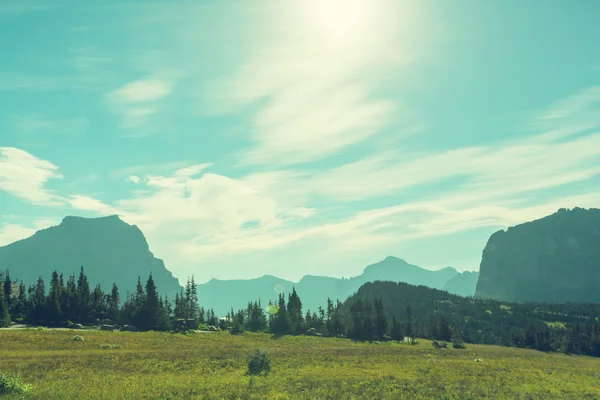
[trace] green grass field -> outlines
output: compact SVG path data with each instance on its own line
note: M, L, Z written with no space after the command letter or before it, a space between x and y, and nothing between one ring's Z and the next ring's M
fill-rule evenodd
M239 337L224 333L184 335L151 332L144 333L90 331L80 332L68 331L0 330L0 373L18 373L25 383L33 386L27 395L10 395L5 398L64 399L486 399L600 399L600 359L492 346L469 345L466 350L448 349L434 349L427 340L415 346L392 343L354 343L350 340L312 337L286 337L274 339L269 335L247 333ZM268 376L246 377L246 355L257 349L265 350L271 355L272 371ZM71 341L75 333L84 336L85 342Z

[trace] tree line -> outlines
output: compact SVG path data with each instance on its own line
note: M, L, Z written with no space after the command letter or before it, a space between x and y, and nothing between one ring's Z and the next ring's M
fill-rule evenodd
M220 321L212 310L206 310L199 305L194 278L188 279L185 289L175 296L174 304L166 297L160 296L151 274L143 286L139 277L135 293L128 295L122 305L116 283L108 294L97 285L92 290L82 267L78 279L72 274L65 283L61 274L53 273L47 295L43 279L26 289L23 283L12 282L8 271L0 280L3 291L0 301L0 326L7 326L11 320L32 324L51 326L63 326L69 323L91 324L106 319L125 325L134 325L139 330L169 331L176 319L192 321L192 325L213 325L237 334L245 331L269 332L275 335L309 335L343 337L363 341L402 340L416 337L458 343L491 344L588 355L600 357L600 304L584 304L506 303L462 297L426 287L392 282L372 282L364 285L344 302L328 300L326 305L314 311L308 310L304 313L301 299L294 287L289 295L279 294L276 301L263 306L260 301L251 301L244 309L231 311Z
M78 278L71 274L65 282L64 275L53 271L48 289L42 277L38 277L37 283L26 288L23 282L18 282L11 279L9 271L0 275L0 327L8 326L13 321L27 324L57 327L79 324L85 325L96 324L103 321L123 325L133 325L138 330L146 330L167 331L172 329L172 319L184 319L194 321L193 325L205 324L216 325L218 320L213 311L198 306L195 282L193 278L187 282L186 288L176 295L174 307L167 297L163 297L159 294L151 273L144 285L139 277L135 292L126 296L122 302L118 287L115 283L109 292L105 292L99 284L92 288L82 266Z

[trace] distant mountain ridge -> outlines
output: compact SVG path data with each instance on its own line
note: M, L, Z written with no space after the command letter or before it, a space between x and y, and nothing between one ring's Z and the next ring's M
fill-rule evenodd
M434 271L425 269L408 263L402 259L390 256L379 262L366 267L361 275L346 279L310 275L304 276L298 283L268 275L258 278L243 280L221 280L213 279L204 284L198 284L198 296L200 304L207 308L213 308L217 314L222 315L233 309L245 308L248 302L260 299L262 304L266 305L269 300L276 301L280 292L289 293L294 286L303 303L303 311L310 310L316 312L319 306L325 307L327 298L343 301L355 292L364 284L368 282L381 281L406 282L414 285L422 285L437 289L443 289L451 279L463 276L456 269L449 267ZM475 288L475 282L466 292L473 294ZM464 288L462 293L457 294L466 296Z
M491 235L483 252L476 292L476 297L507 301L528 302L562 302L600 303L600 209L589 209L575 208L571 210L562 209L551 215L537 220L499 231Z
M172 298L181 288L178 281L166 268L163 261L154 257L142 232L137 226L126 224L117 215L98 218L89 218L66 216L59 225L38 231L31 237L0 247L0 270L9 269L13 279L22 280L26 285L35 283L40 275L47 284L54 270L64 274L66 280L70 274L78 274L82 265L92 285L99 283L106 292L111 289L113 282L117 283L123 301L128 291L134 293L139 275L144 282L151 272L160 294L168 294Z

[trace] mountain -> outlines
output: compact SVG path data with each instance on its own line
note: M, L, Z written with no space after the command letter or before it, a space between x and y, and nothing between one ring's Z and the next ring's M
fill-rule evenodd
M319 306L325 308L328 296L334 301L338 300L343 301L365 283L379 280L384 281L405 282L417 285L425 285L433 288L442 289L450 279L460 274L454 268L448 267L436 271L428 270L412 265L401 259L394 257L388 257L380 262L367 266L361 275L347 279L308 275L303 277L298 283L278 278L270 275L248 280L219 280L213 279L204 284L198 285L198 293L199 303L206 308L213 308L218 315L223 315L232 309L246 308L248 302L258 300L265 306L269 300L276 301L279 293L284 291L287 295L294 286L303 303L303 310L317 311Z
M64 274L65 279L71 274L78 274L82 265L91 285L99 283L105 291L110 291L114 281L118 285L122 299L125 299L127 291L134 293L139 275L144 283L151 271L160 294L169 294L171 300L180 289L179 281L166 269L163 261L154 257L142 232L137 226L129 225L116 216L97 218L86 218L69 216L64 218L60 224L37 232L32 236L0 248L0 270L9 269L12 279L22 280L26 285L35 283L39 276L43 276L47 285L54 270Z
M409 321L414 333L419 337L448 341L457 336L469 343L490 344L531 348L546 351L563 351L568 353L583 354L600 357L600 322L597 318L600 313L600 304L583 304L515 303L484 299L477 300L453 295L444 291L402 283L384 282L370 282L360 287L358 291L341 305L341 313L345 318L345 325L351 330L354 326L353 319L363 320L362 331L373 332L372 325L375 315L374 299L380 299L388 324L394 316L402 325L402 332L407 333ZM371 324L366 324L365 316L369 312L363 307L365 301L371 304ZM411 319L407 318L409 305L411 310Z
M474 296L477 283L479 275L479 273L474 271L466 271L461 273L460 273L447 281L443 288L447 292L465 297Z
M483 252L476 292L476 297L508 301L569 302L591 302L600 303L600 210L576 208L571 210L563 209L547 217L496 232L489 239Z

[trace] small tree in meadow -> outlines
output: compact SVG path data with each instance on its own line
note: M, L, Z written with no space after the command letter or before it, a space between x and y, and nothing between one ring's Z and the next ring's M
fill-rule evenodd
M257 375L264 374L265 376L271 371L270 358L266 352L262 352L257 349L255 353L249 355L247 360L248 369L246 375Z

